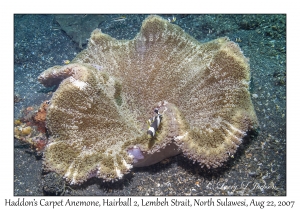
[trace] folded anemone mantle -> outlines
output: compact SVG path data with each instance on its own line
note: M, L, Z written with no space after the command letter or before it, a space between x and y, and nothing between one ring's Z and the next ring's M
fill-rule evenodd
M106 181L117 180L130 171L131 166L145 166L153 164L165 158L181 153L190 159L207 168L215 168L221 166L235 152L248 132L258 127L258 121L251 100L249 90L250 68L238 45L227 38L221 38L205 43L200 43L186 33L179 27L157 16L149 16L143 23L140 31L133 40L117 40L97 29L92 32L87 48L77 55L69 65L55 66L43 72L37 79L46 86L59 85L51 100L47 115L47 127L50 134L49 142L44 153L44 168L49 171L54 171L62 175L72 184L79 184L92 177L102 178ZM152 138L146 133L150 126L146 123L158 114L153 111L156 107L161 117L161 122Z

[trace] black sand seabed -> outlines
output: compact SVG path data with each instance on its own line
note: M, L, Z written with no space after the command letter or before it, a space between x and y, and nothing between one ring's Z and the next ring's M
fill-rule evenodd
M192 195L286 195L286 15L173 15L169 14L160 16L167 18L177 17L175 23L199 41L204 42L220 37L225 36L238 43L246 56L250 59L251 73L251 94L260 125L259 135L251 141L243 145L233 159L224 167L213 173L207 172L180 155L166 160L149 167L139 168L134 168L131 173L125 176L123 180L113 183L104 183L99 179L94 178L79 186L66 187L63 195L106 195L114 196L118 195L135 196L149 195L160 196L175 195L179 196ZM46 69L55 65L62 65L64 60L72 60L80 50L80 43L75 43L65 32L61 30L53 15L14 15L14 92L23 99L14 105L14 119L18 119L23 109L29 106L40 105L45 99L50 99L51 95L42 92L43 86L38 83L37 76ZM29 152L29 148L14 138L14 196L38 195L44 195L43 186L42 160ZM139 30L142 22L147 15L126 15L126 21L112 21L122 15L106 15L98 27L104 32L118 39L132 39Z

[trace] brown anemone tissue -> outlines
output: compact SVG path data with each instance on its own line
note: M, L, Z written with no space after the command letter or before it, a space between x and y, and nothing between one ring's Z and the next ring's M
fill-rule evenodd
M165 158L182 153L188 158L207 168L216 168L223 165L237 149L249 131L257 129L258 123L249 92L250 68L248 62L237 44L224 37L205 43L200 43L186 33L179 27L158 16L151 15L144 20L140 31L133 40L117 40L97 29L92 32L87 48L77 55L69 65L55 66L43 72L38 79L44 86L59 85L50 102L46 122L50 137L44 153L44 166L45 170L58 172L72 184L79 184L92 177L99 177L106 181L113 181L121 178L134 166L147 166L158 162ZM162 118L154 137L150 139L147 133L149 119L155 117L155 107Z

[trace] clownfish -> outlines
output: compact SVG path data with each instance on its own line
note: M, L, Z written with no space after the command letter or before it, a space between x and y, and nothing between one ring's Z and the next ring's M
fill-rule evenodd
M162 119L162 115L158 112L158 108L155 108L154 111L156 114L157 115L152 118L151 117L148 121L148 124L151 126L149 127L147 132L148 138L152 138L154 137L156 132L159 127L160 123Z

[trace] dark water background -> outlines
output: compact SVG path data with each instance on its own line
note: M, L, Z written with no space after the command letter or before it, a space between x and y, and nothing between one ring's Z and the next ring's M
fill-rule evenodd
M239 44L246 57L250 59L251 75L251 89L252 99L260 124L260 131L257 137L242 147L234 159L225 167L214 173L210 173L195 165L180 155L148 167L134 169L120 181L115 183L104 183L99 179L93 178L81 186L66 188L64 195L165 195L286 195L286 15L236 15L160 14L164 19L176 17L175 23L200 42L206 42L226 35L233 41ZM143 21L148 15L126 14L126 21L113 21L123 15L119 14L105 15L70 15L66 18L48 14L39 15L15 14L14 19L14 94L23 99L14 104L14 119L20 118L22 110L30 106L39 105L51 96L37 80L38 75L46 69L55 65L62 65L64 60L72 60L86 45L86 33L90 34L89 29L95 25L104 32L118 39L133 39L138 32ZM29 153L27 146L21 146L19 141L15 139L14 158L14 195L44 195L43 187L42 160Z

